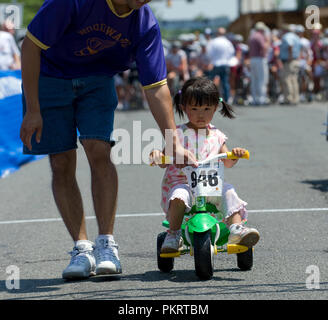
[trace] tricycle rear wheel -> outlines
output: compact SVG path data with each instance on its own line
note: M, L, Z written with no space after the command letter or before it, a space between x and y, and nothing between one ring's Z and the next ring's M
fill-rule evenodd
M214 265L214 249L211 242L211 230L201 233L194 232L194 252L195 270L198 277L203 280L207 280L211 279L213 275Z
M253 263L253 248L249 248L248 251L242 253L238 253L237 256L237 264L239 268L243 271L247 271L252 269Z
M174 265L174 258L162 258L160 257L161 249L167 233L165 232L163 232L159 234L157 238L157 262L159 270L165 273L169 273L173 269Z

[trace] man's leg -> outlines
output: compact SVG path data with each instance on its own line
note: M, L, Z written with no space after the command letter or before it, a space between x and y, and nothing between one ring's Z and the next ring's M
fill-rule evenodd
M67 152L51 155L49 156L52 173L52 190L57 207L70 234L74 241L83 240L87 240L87 235L83 209L82 199L75 175L76 169L76 150L67 151Z
M116 169L110 158L110 152L111 148L109 143L103 141L90 139L83 139L83 146L88 159L91 171L91 185L94 208L98 223L99 230L99 234L113 234L114 225L117 202L118 184L118 178Z
M95 259L93 253L93 244L87 240L87 236L83 208L81 195L77 183L75 175L76 167L76 153L75 149L70 151L49 156L52 173L52 188L55 201L68 231L75 242L73 250L71 253L71 260L68 266L63 270L62 277L65 279L72 279L87 278L94 273L96 266Z
M257 61L255 58L251 58L251 80L250 87L251 95L253 99L253 103L256 104L259 102L258 95L258 76Z
M220 77L222 82L223 94L223 98L227 103L230 97L230 67L226 66L222 66L221 68L220 66Z
M116 209L117 204L118 182L117 172L115 166L111 161L110 156L110 152L111 148L109 143L104 141L91 139L81 139L91 168L91 185L94 207L99 229L99 235L96 240L96 247L94 252L96 260L96 274L117 274L122 272L120 261L118 255L118 247L114 240L113 233Z

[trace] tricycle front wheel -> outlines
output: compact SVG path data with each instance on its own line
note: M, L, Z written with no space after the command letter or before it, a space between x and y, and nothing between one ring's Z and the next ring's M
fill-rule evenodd
M200 233L194 232L194 252L195 270L198 277L203 280L207 280L211 279L213 275L214 265L214 250L213 246L211 242L211 230L204 232Z

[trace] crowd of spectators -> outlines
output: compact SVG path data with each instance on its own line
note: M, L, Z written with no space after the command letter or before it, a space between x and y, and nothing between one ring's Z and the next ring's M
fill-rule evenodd
M167 78L169 87L173 96L181 87L183 82L193 76L205 76L212 79L218 85L223 99L231 104L240 105L265 105L278 103L286 105L296 105L303 102L320 101L328 101L328 29L323 29L319 23L310 30L306 30L304 26L291 24L283 26L280 30L276 29L271 30L262 22L257 22L246 39L242 35L229 33L223 27L216 30L207 28L201 33L182 34L172 41L163 40L168 72ZM147 108L147 103L139 83L136 65L129 70L115 76L116 86L119 100L118 109L123 110ZM21 66L19 44L15 36L15 30L13 24L9 21L5 21L0 27L0 70L19 70Z
M271 30L262 22L257 22L246 40L242 35L229 33L223 28L212 30L208 28L202 33L182 34L171 42L163 40L166 57L168 73L168 83L173 96L181 88L181 84L192 76L205 76L213 79L220 88L222 98L232 104L241 105L267 105L271 104L296 105L303 102L320 101L328 101L328 29L323 29L319 23L312 30L306 30L303 25L285 24L280 30L276 29ZM129 109L129 101L134 99L133 95L138 86L131 84L138 78L130 76L131 70L117 78L121 88L124 82L125 83L121 101L123 105L118 108Z

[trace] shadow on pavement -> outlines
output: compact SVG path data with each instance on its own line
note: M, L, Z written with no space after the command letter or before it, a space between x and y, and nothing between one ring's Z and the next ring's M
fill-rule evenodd
M215 276L210 281L200 281L196 276L193 270L177 270L167 274L156 271L151 271L140 274L134 274L118 276L97 276L84 280L68 281L61 279L20 279L20 289L14 290L6 290L5 281L0 282L1 291L6 291L7 295L6 299L15 300L38 299L54 299L69 300L73 299L102 300L145 299L172 299L183 296L189 299L198 299L199 296L210 299L219 299L221 295L232 298L235 297L242 299L242 294L246 297L256 294L263 295L268 294L272 299L272 294L285 294L310 293L312 290L307 289L304 282L296 283L275 283L245 284L239 283L245 279L231 278L226 278ZM111 285L112 282L132 282L128 289ZM328 292L328 282L320 282L320 289L316 289L315 292ZM156 285L164 281L181 284L170 286L167 282L164 284ZM151 282L155 285L149 286L145 286L144 282ZM232 269L228 270L215 270L218 271L230 271L234 272L238 269ZM108 287L100 286L100 283L108 283ZM293 295L296 299L298 295ZM139 286L137 282L141 283Z
M302 183L311 185L312 187L312 189L317 190L323 192L328 192L328 179L324 180L307 180L301 181Z

